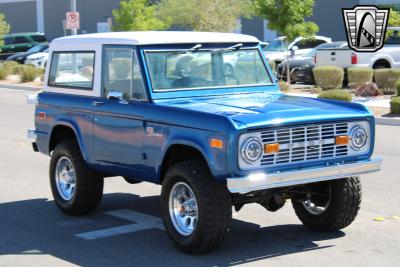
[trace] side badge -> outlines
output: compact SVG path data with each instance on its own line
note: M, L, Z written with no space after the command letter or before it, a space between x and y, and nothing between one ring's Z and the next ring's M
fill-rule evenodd
M147 136L153 137L157 137L162 138L164 135L162 133L158 133L154 132L154 128L152 127L146 127L146 132Z

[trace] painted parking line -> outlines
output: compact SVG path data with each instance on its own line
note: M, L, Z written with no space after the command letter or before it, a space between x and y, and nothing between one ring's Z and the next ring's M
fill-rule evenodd
M110 237L118 235L132 233L150 229L154 229L165 230L161 219L157 217L142 213L125 209L107 212L106 214L123 219L128 221L135 222L132 224L104 229L93 231L76 234L75 236L87 240L93 240Z

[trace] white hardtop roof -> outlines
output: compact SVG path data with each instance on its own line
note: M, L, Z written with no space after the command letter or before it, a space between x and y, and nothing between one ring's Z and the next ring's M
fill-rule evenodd
M52 43L52 46L56 45L73 44L112 44L135 45L170 44L201 43L257 43L260 41L255 37L248 35L229 33L207 32L170 31L141 31L137 32L114 32L79 35L64 37L55 39Z

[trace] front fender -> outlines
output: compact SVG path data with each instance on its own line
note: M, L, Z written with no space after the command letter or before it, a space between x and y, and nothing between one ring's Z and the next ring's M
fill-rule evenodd
M210 171L216 180L221 180L226 177L226 137L219 133L212 132L195 129L169 129L169 133L158 151L156 166L157 177L161 178L161 167L164 160L169 149L175 145L182 145L190 147L200 152L209 167ZM210 147L210 141L213 137L224 141L224 147L221 149Z

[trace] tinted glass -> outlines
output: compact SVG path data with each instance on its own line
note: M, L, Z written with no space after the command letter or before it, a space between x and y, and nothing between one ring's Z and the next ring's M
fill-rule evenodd
M65 87L70 87L80 89L92 89L93 87L94 64L95 52L54 52L52 56L49 81L49 85Z
M35 46L34 46L27 51L28 52L34 53L41 52L47 49L49 47L46 45L37 45Z
M27 38L22 36L17 36L15 37L14 38L14 43L17 44L22 44L27 43L29 42Z
M313 48L321 44L326 43L325 41L316 39L308 39L304 40L305 39L301 40L296 43L295 42L295 46L298 46L299 49L308 49Z
M105 50L104 61L104 71L103 78L104 94L106 97L110 91L123 92L123 98L126 100L146 100L146 95L143 82L140 68L138 64L136 55L133 49L129 49L108 48Z
M279 39L275 39L267 46L262 50L267 51L285 51L286 49L285 42Z
M5 38L4 39L4 45L12 45L13 43L13 38L11 37L7 37Z
M45 36L43 35L33 35L31 36L34 41L37 42L47 42L47 40Z

